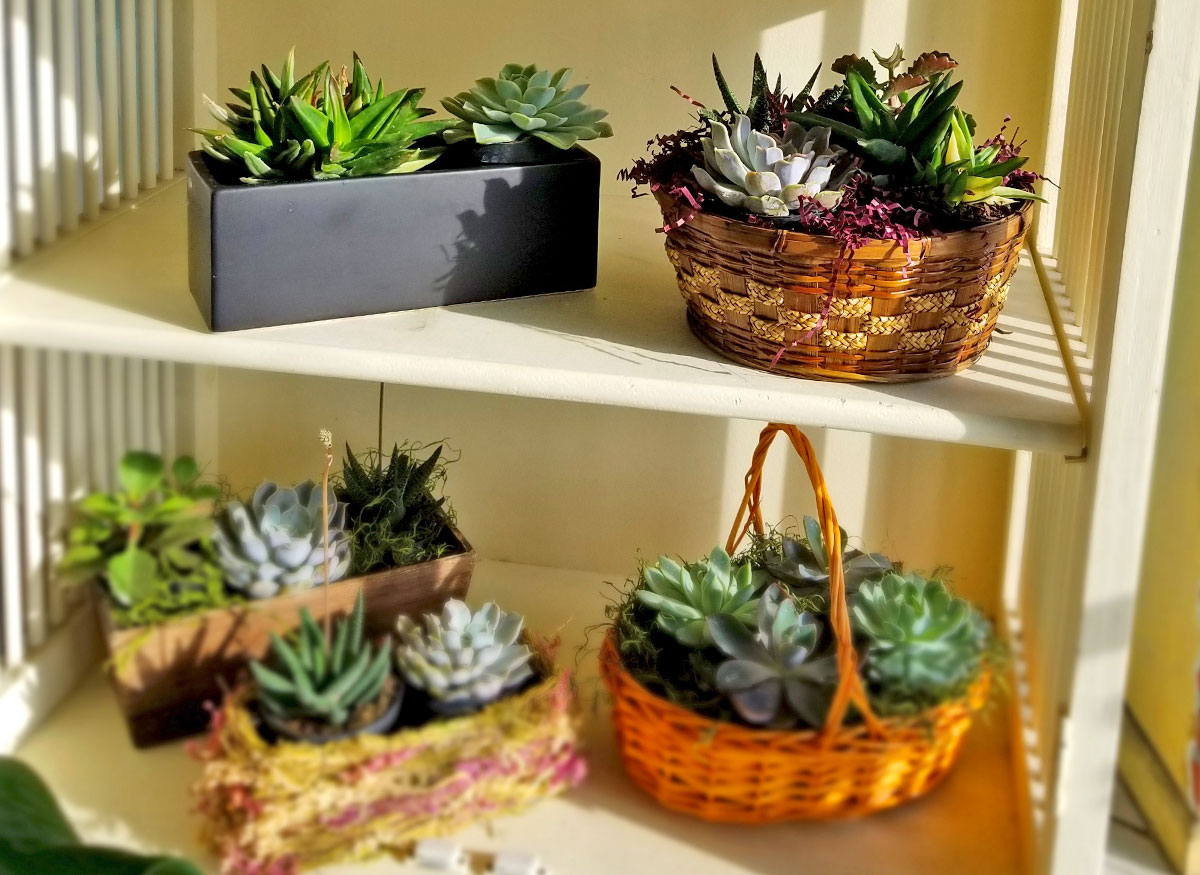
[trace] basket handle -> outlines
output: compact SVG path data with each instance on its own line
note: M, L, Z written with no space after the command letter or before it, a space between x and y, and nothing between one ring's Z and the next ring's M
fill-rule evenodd
M759 535L765 533L760 504L764 461L776 434L784 433L804 463L816 497L817 517L821 526L829 561L830 621L836 644L838 683L822 732L822 740L829 741L841 726L849 704L853 702L858 708L869 731L879 737L886 735L884 728L871 709L858 669L858 660L853 643L845 589L842 553L841 532L830 496L811 443L797 427L787 424L769 423L762 431L745 479L745 493L727 541L726 551L732 555L751 528Z

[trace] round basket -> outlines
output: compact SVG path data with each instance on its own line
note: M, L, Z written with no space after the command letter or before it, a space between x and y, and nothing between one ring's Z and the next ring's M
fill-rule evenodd
M879 718L871 710L858 670L845 595L840 530L810 443L794 426L771 424L763 432L746 480L746 494L726 547L732 554L751 525L763 532L759 503L763 459L776 433L785 432L805 463L817 497L818 513L826 544L830 545L830 624L836 640L839 681L825 725L821 730L784 731L762 730L703 717L651 693L631 676L621 662L614 631L610 629L601 651L601 673L613 700L613 718L620 755L632 780L666 807L712 821L757 824L791 820L828 819L858 816L893 807L927 793L947 775L957 759L973 717L986 699L990 677L985 670L966 696L912 716ZM852 703L861 719L844 726L844 717Z
M1016 214L976 228L914 239L905 247L893 240L869 242L848 257L836 239L742 222L709 212L689 210L661 188L654 193L666 219L666 250L688 308L688 323L698 337L721 354L744 365L793 376L849 381L904 382L950 375L973 364L985 351L1007 295L1031 214L1028 204Z

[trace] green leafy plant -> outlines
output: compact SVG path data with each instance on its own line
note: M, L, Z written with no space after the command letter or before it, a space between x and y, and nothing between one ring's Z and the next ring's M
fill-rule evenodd
M449 600L440 614L425 614L424 628L410 617L400 616L397 625L400 641L397 651L397 664L408 684L428 693L433 710L446 714L455 714L477 709L517 688L534 675L529 663L533 655L529 647L519 641L523 620L519 614L503 612L495 603L488 603L474 614L461 600Z
M260 73L251 71L248 87L229 89L239 101L222 106L205 96L207 108L228 130L193 129L204 137L203 149L219 164L243 174L240 181L248 184L292 180L371 176L414 172L435 160L444 149L424 140L440 134L452 121L427 119L435 110L419 107L425 89L403 89L385 93L382 80L372 83L359 56L354 55L352 75L334 75L326 61L297 79L293 48L278 75L264 65Z
M990 626L969 603L952 595L942 580L925 578L913 572L902 574L891 572L878 580L864 583L849 604L854 628L867 639L866 676L887 700L926 703L938 702L959 694L978 674L991 640Z
M852 165L845 160L846 150L830 144L829 128L814 128L808 131L797 125L792 126L784 140L779 141L770 134L754 129L748 115L734 115L732 131L720 120L710 120L710 136L701 139L705 166L694 166L691 173L700 185L727 205L770 216L787 216L791 210L799 208L801 198L813 198L826 207L833 207L840 199L839 189Z
M300 625L292 645L272 632L270 645L277 664L273 668L257 661L250 662L250 670L256 682L258 701L265 710L278 719L288 721L310 721L328 727L344 727L359 708L378 701L390 675L390 643L387 639L375 647L364 639L364 600L360 591L352 613L334 622L331 640L324 635L307 608L300 609Z
M272 598L284 589L313 587L324 581L324 552L321 488L310 480L291 488L282 488L271 481L265 481L256 488L250 502L232 501L218 515L214 541L227 584L233 589L253 599ZM329 505L327 522L329 526L328 582L338 581L348 573L351 562L350 540L344 529L347 509L335 499Z
M416 450L395 445L386 465L376 451L359 457L347 445L341 480L336 489L337 498L346 508L345 522L351 539L351 572L361 574L387 567L399 567L443 556L451 547L446 521L445 498L433 494L446 473L440 444L423 462L414 457Z
M958 64L945 52L923 53L903 74L895 72L904 55L898 46L889 57L875 56L888 72L887 81L879 82L871 62L853 55L839 59L832 68L845 76L844 92L853 111L854 122L834 118L817 110L793 112L788 117L797 123L825 126L849 141L885 170L892 183L929 186L950 206L993 199L1042 199L1033 192L1002 185L1006 177L1023 166L1027 159L1016 155L999 160L1001 145L975 147L971 140L975 127L974 120L955 105L964 83L951 83L952 71ZM827 112L835 107L823 106Z
M42 779L25 763L10 757L0 757L0 863L0 875L141 875L201 875L201 870L188 861L175 857L141 855L113 848L85 845L67 820L56 800Z
M590 107L578 100L590 86L583 84L567 87L572 70L564 68L552 73L532 65L507 64L496 77L479 79L473 88L442 100L443 108L460 120L444 132L446 143L473 140L481 145L511 143L527 137L534 137L561 149L571 149L577 142L612 136L612 127L602 120L608 112Z
M658 564L645 566L642 571L643 586L637 590L636 596L639 602L656 612L655 624L686 647L698 648L713 643L707 619L718 614L726 614L746 626L754 625L757 607L756 586L749 563L734 566L729 554L717 546L706 560L684 566L665 556L660 556Z
M811 616L798 610L792 600L779 584L771 584L758 602L756 616L757 632L752 632L737 618L724 614L708 617L711 638L728 659L719 665L715 674L716 687L728 697L741 717L750 724L788 728L799 720L810 726L821 726L837 676L836 658L832 655L814 656L819 637L819 627Z
M185 456L175 460L168 476L162 457L149 452L133 451L125 454L118 467L119 491L91 494L75 505L79 520L69 531L69 545L60 567L71 579L101 578L115 609L113 614L119 626L140 625L224 604L228 600L211 541L214 532L213 505L220 492L215 485L201 482L199 469L193 458Z
M784 535L770 538L761 546L759 563L772 578L785 584L793 594L799 596L827 593L829 582L829 558L820 524L815 518L804 516L803 521L804 536L800 538ZM847 533L841 529L841 542L843 546L843 573L847 594L855 593L864 581L892 570L893 564L888 557L877 553L868 554L858 549L849 547Z

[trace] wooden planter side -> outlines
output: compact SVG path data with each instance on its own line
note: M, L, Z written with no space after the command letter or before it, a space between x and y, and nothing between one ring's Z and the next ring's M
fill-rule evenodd
M454 527L450 528L462 551L430 561L341 580L326 587L317 587L185 617L156 626L117 629L106 598L101 600L97 610L110 658L110 678L135 744L142 747L204 731L210 715L204 703L220 701L222 686L231 687L249 660L263 658L269 650L270 633L285 634L297 627L300 608L307 607L319 621L328 612L334 616L350 613L360 588L366 601L366 635L375 639L393 631L397 617L439 610L447 600L466 596L476 561L475 551Z

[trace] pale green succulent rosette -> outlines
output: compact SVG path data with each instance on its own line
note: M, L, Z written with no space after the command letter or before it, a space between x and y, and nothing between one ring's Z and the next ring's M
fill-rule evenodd
M508 144L529 137L540 139L560 149L571 149L577 142L612 136L612 127L602 120L608 115L606 111L590 107L578 100L590 86L583 84L567 87L572 70L564 68L554 73L536 67L509 64L502 69L497 77L479 79L471 90L442 100L443 107L461 121L443 132L444 139L450 144L473 140L481 145Z

